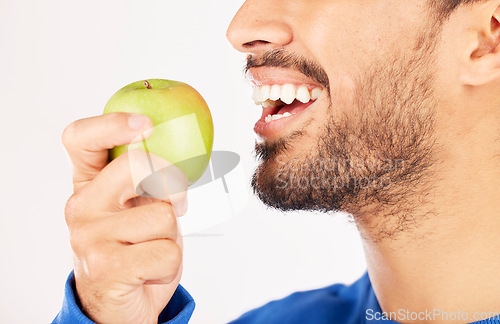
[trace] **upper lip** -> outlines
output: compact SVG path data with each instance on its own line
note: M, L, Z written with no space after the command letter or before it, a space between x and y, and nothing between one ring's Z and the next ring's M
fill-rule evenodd
M323 86L317 82L312 79L307 77L300 72L289 68L269 67L259 67L255 68L248 69L247 75L248 79L252 82L254 86L259 87L265 85L272 85L276 84L280 85L285 84L289 84L300 85L304 84L313 85L313 86L323 88Z

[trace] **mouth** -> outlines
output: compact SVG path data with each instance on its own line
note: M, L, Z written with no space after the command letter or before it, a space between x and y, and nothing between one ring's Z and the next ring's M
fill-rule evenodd
M323 92L323 88L313 84L274 83L276 84L261 84L255 87L252 99L258 105L262 107L262 115L255 125L254 131L262 137L269 138L287 131L291 131L297 127L299 122L304 119L306 111L310 110L314 105Z

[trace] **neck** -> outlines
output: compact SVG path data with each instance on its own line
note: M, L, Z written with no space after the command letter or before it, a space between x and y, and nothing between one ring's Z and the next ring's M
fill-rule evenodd
M437 316L432 323L463 323L468 322L461 318L453 321L451 316L460 312L469 315L469 322L473 322L475 312L483 312L492 317L494 312L498 312L498 296L500 296L500 260L497 255L500 250L500 237L497 232L500 227L500 171L498 167L498 156L492 156L499 150L482 145L469 149L462 147L456 150L458 157L453 154L453 164L441 166L435 173L440 180L433 184L433 190L426 195L426 202L415 209L415 226L399 233L396 237L374 240L377 235L374 228L362 228L363 224L357 224L364 237L364 245L370 278L375 292L383 311L397 313L401 310L419 313L436 311L447 312L449 316ZM426 323L426 320L414 321L398 317L397 321L404 323ZM370 215L371 219L384 215ZM418 205L420 201L415 201L413 205ZM478 156L489 158L477 159Z

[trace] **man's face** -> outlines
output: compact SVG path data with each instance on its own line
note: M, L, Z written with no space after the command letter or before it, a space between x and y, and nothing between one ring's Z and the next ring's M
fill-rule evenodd
M390 216L405 210L410 214L412 206L400 203L423 187L428 179L429 169L434 163L434 140L435 111L438 101L435 94L436 50L439 45L439 27L425 1L373 0L254 0L246 2L235 17L228 31L228 37L234 47L243 52L250 53L247 66L249 76L259 90L253 98L257 101L266 101L261 120L257 122L255 130L263 140L255 146L257 157L261 160L252 182L254 190L261 200L270 206L283 210L318 210L326 212L340 210L353 214L356 219L374 225L386 222L381 215ZM390 236L398 229L405 227L408 220L401 219L383 231ZM380 216L378 220L369 219L367 215L376 212ZM295 101L290 103L290 90L294 95Z

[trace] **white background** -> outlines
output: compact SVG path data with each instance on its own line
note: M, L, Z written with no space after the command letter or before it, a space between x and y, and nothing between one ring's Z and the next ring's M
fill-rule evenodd
M134 81L156 77L183 81L192 85L204 96L212 110L216 133L214 149L234 151L241 155L243 168L248 176L255 166L252 156L254 137L252 126L261 112L251 101L251 88L242 75L245 55L234 51L225 38L227 26L243 1L215 1L197 0L175 1L130 1L0 0L0 133L2 140L0 166L0 323L49 323L60 309L66 277L73 267L63 211L66 199L71 195L70 166L60 141L62 130L73 120L100 114L109 97L121 87ZM243 210L228 221L185 239L184 275L181 282L198 302L191 323L225 323L245 311L298 290L318 288L338 282L350 283L360 276L365 268L360 241L353 225L340 215L294 214L286 215L268 210L255 199L251 199ZM228 210L213 202L223 194L220 182L217 188L190 192L190 210L185 217L215 219Z

